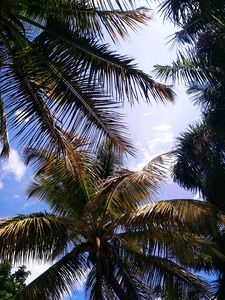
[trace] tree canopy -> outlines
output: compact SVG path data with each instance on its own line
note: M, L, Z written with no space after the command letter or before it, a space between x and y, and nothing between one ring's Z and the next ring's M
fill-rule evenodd
M136 30L139 26L146 23L150 17L148 9L144 8L135 8L135 1L95 1L65 0L61 1L49 0L28 1L4 0L0 3L1 16L0 31L0 68L1 72L0 97L0 105L2 156L9 154L8 128L12 129L11 134L15 137L19 137L20 144L28 146L39 147L48 145L49 149L56 147L66 158L68 145L64 135L64 130L92 139L95 146L103 139L110 139L118 150L133 153L133 148L125 132L122 115L117 110L126 99L132 104L142 97L149 102L152 96L155 100L164 101L173 101L173 92L169 87L154 81L150 76L139 69L133 59L110 50L108 45L104 40L106 31L114 42L128 35L128 29Z
M182 134L178 139L176 147L176 154L177 158L174 170L174 178L182 187L197 192L207 201L216 205L221 211L225 212L225 192L224 188L225 176L225 146L224 142L225 138L225 71L225 1L182 1L163 1L161 7L165 17L170 18L173 22L179 26L179 30L174 37L174 44L179 45L179 49L177 60L170 65L166 66L157 65L155 70L157 74L166 80L170 79L174 82L181 81L186 84L188 88L188 92L195 104L199 106L202 112L202 120L195 124L191 124L188 131ZM224 299L225 295L224 285L225 281L225 270L223 261L214 262L217 267L219 274L218 276L216 297L220 300ZM222 251L224 251L224 232L222 231L219 241Z
M140 171L131 171L123 167L121 158L109 145L101 146L96 155L85 151L85 140L74 138L71 142L71 135L67 134L74 150L71 154L72 168L69 172L64 159L59 160L57 153L51 156L45 151L31 149L26 152L27 162L32 162L36 171L35 179L28 189L28 195L47 202L53 213L38 213L10 218L1 223L0 232L0 256L16 262L32 259L54 262L52 266L27 286L15 299L61 299L62 295L69 294L84 277L87 299L97 300L104 299L151 299L155 287L159 285L165 290L170 290L175 297L194 295L191 299L196 299L196 295L209 294L209 290L206 283L199 277L191 273L191 269L196 271L203 270L210 270L214 256L220 255L215 244L208 237L219 230L223 218L211 205L203 202L185 199L153 201L153 196L158 189L160 183L166 176L166 165L172 153L157 156Z
M0 264L0 299L3 300L12 300L14 296L20 294L25 287L26 285L25 281L30 273L31 272L27 271L25 266L21 266L17 268L17 270L12 273L12 265L8 262L10 261L6 261L1 263Z

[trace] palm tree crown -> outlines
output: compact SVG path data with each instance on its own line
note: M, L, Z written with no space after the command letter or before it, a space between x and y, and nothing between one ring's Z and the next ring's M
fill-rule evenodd
M132 147L123 130L121 115L116 113L115 109L119 107L121 102L127 99L132 103L142 96L149 101L151 94L155 99L164 100L173 100L172 91L167 87L156 82L149 76L137 68L132 59L118 54L110 50L107 44L103 43L103 33L108 32L113 41L128 34L128 28L135 29L141 24L146 23L149 18L148 10L144 8L134 9L134 1L101 1L65 0L31 1L1 0L0 5L0 64L1 72L0 95L1 141L3 145L2 155L8 155L9 147L7 128L13 128L13 134L20 137L20 141L33 147L46 146L50 148L56 147L66 155L67 144L62 128L93 139L98 141L105 137L111 140L119 148L124 151L132 152ZM116 6L111 5L115 2Z
M165 170L161 163L167 161L170 154L166 154L153 159L142 171L136 172L130 171L119 166L121 159L109 146L101 147L96 157L83 149L84 140L74 139L68 134L74 150L70 154L73 168L68 172L65 160L58 160L58 156L46 154L42 151L28 150L26 154L27 161L32 161L36 170L36 176L28 191L29 196L35 196L47 202L54 213L42 213L20 216L2 221L0 229L0 254L2 258L20 262L34 259L55 262L50 268L31 283L26 288L18 299L60 299L64 293L69 294L80 280L85 277L86 281L85 287L87 298L95 300L106 299L151 299L154 287L161 285L163 289L171 290L177 299L182 295L196 295L207 293L207 288L202 280L188 271L190 267L196 270L209 270L212 262L212 256L217 253L215 245L208 240L207 236L218 229L220 217L211 206L202 202L187 200L173 200L153 202L151 200L165 174ZM188 299L198 299L193 297Z
M182 28L175 34L174 42L179 42L182 47L177 59L168 66L156 66L156 73L166 79L170 78L174 81L182 80L189 87L188 91L195 103L201 108L202 114L202 119L199 123L191 125L188 131L183 134L179 137L176 149L177 160L174 169L174 180L185 188L200 192L204 199L215 205L223 212L225 211L225 190L224 186L225 174L224 156L225 152L225 121L225 83L225 38L225 2L221 0L215 1L205 1L199 0L187 1L183 0L173 1L163 1L163 9L166 17L170 18ZM223 261L219 260L215 262L219 274L217 284L216 299L221 300L225 298L225 269ZM220 239L221 251L224 253L224 234L222 231Z

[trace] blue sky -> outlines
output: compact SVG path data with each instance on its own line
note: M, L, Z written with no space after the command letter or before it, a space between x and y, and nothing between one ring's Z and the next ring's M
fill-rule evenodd
M191 103L186 96L184 87L176 87L176 91L177 95L176 104L156 104L152 99L152 106L148 105L140 98L140 103L131 108L129 105L125 104L124 111L132 139L137 150L137 156L135 159L130 157L127 165L132 169L139 169L155 155L170 150L174 147L177 136L186 129L188 124L196 121L199 117L199 111ZM150 74L154 64L166 64L175 58L175 50L168 52L169 45L166 45L167 37L175 31L172 25L167 23L163 25L162 21L156 15L151 22L136 33L131 33L129 38L122 42L118 45L113 47L121 53L134 57L140 68ZM8 161L4 161L0 162L0 187L1 211L0 216L5 217L28 213L45 209L44 205L35 200L27 200L25 194L26 188L32 177L32 172L22 162L19 150L18 151L15 141ZM189 198L195 196L181 189L170 180L162 188L159 199L182 198ZM35 263L33 263L28 266L32 273L29 282L43 271L48 266ZM83 293L78 290L71 299L79 300L84 299ZM139 1L140 5L146 4L146 1Z

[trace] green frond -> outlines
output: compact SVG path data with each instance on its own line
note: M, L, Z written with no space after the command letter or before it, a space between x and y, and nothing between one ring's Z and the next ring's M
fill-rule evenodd
M177 225L157 224L153 222L151 225L147 224L134 225L126 226L122 226L122 232L114 235L125 245L136 245L136 247L142 249L143 252L151 253L151 255L156 255L170 257L176 257L181 264L191 266L197 270L208 267L212 264L212 260L215 255L222 258L222 254L219 255L218 246L204 235L200 236L193 231L193 232L185 230L185 228L181 228Z
M204 280L199 277L194 275L172 261L165 258L161 258L157 256L151 256L151 257L144 259L142 265L146 264L145 269L148 265L149 268L146 275L147 277L147 282L151 283L155 283L155 286L161 282L163 282L163 286L166 287L172 283L172 288L175 292L177 288L182 295L188 294L192 290L198 290L199 294L203 294L207 295L209 292L208 288ZM148 261L149 258L149 263Z
M128 224L145 224L155 222L159 223L161 222L167 224L176 224L190 229L194 229L196 233L211 232L218 230L219 223L221 222L221 216L211 204L201 201L186 199L180 200L177 199L173 200L163 200L153 203L148 204L137 209L137 211L130 215L130 219L128 220Z
M206 294L208 293L208 288L205 281L204 281L199 277L189 272L184 268L169 258L145 254L140 251L136 250L131 245L127 246L126 244L125 249L125 259L129 261L130 265L130 270L135 274L141 278L146 285L153 289L159 285L166 287L169 283L172 284L172 289L176 290L177 288L181 295L185 295L193 289L195 290L197 289L199 293Z
M156 181L158 180L159 182L165 180L170 174L170 170L172 165L174 161L174 151L168 151L170 152L163 153L153 158L148 164L143 167L143 171L149 174L150 177L151 175L153 179L154 177Z
M9 126L15 130L15 135L21 135L21 143L28 140L29 143L34 147L47 144L49 149L56 147L61 151L65 152L69 145L65 143L64 132L60 127L55 117L52 113L49 107L49 103L47 99L43 98L41 91L37 91L36 86L31 78L33 70L31 72L32 66L35 70L35 59L30 65L26 64L27 65L22 64L23 61L19 53L14 53L14 49L9 48L13 55L13 59L11 68L14 73L8 78L9 75L7 69L3 72L2 79L3 80L2 89L4 101L8 102L7 105L6 115L8 119ZM20 113L19 117L15 118L15 113Z
M107 139L111 140L116 150L133 154L133 148L126 134L122 117L117 111L120 104L112 100L116 94L121 102L128 97L131 103L141 94L148 100L150 95L159 100L173 100L173 93L169 87L157 83L149 76L137 68L131 59L119 55L109 50L107 45L103 44L95 32L102 36L100 28L105 26L112 35L126 35L128 27L133 29L140 24L145 23L148 18L146 8L128 9L124 2L120 8L117 4L117 9L103 9L104 4L99 6L91 1L40 1L33 3L24 2L20 5L14 1L2 5L2 22L0 36L4 48L1 52L1 56L5 58L4 63L1 88L3 96L5 111L5 117L9 126L20 139L21 144L25 144L31 147L45 147L52 148L56 147L67 158L68 145L65 141L64 132L69 130L92 140L95 146ZM3 150L7 152L8 143L4 134L5 145ZM14 116L19 112L19 118ZM109 91L114 95L109 95Z
M92 6L96 8L106 9L111 8L109 9L113 10L117 8L118 8L123 11L123 10L132 9L133 9L136 3L136 0L118 0L112 1L114 0L108 0L104 1L100 0L94 1L96 0L88 0L87 3Z
M47 28L34 42L34 45L41 50L54 62L60 63L62 60L64 68L68 65L75 70L79 70L81 78L82 77L88 78L88 82L97 87L100 84L104 89L106 93L113 94L119 101L123 101L126 99L132 104L140 98L141 96L148 101L150 101L150 95L156 100L165 101L173 101L173 91L167 86L154 81L149 75L138 69L133 59L120 55L113 51L109 50L109 45L101 43L93 37L86 37L77 32L71 32L59 27L56 33L49 33Z
M92 211L92 213L98 213L109 214L115 217L121 216L129 211L134 211L140 203L147 200L151 198L156 191L158 178L154 178L145 171L137 172L132 172L121 167L117 167L114 172L114 175L109 177L102 181L97 192L93 196L91 200L87 205L88 211Z
M211 76L209 70L207 70L206 61L202 61L198 58L197 58L195 53L193 53L193 50L189 48L183 52L179 52L176 61L173 61L171 65L164 66L160 65L154 65L154 74L167 82L170 78L173 83L178 82L184 82L185 84L189 84L195 82L205 82L211 80Z
M73 148L75 149L70 153L69 158L72 170L69 173L66 161L62 157L61 161L56 152L55 156L47 151L31 149L27 149L25 153L26 162L32 163L35 169L35 179L28 189L27 193L29 197L38 197L42 200L46 201L48 204L55 212L75 218L79 220L85 206L89 200L90 196L96 188L96 184L99 182L98 171L99 167L94 164L95 161L89 153L81 149L76 149L76 139L75 139Z
M97 160L96 159L96 164L98 164L99 168L99 177L102 181L103 180L110 176L113 176L114 169L118 166L122 166L123 164L123 154L119 153L114 150L110 141L106 141L104 144L100 145L96 156Z
M153 299L152 296L153 296L152 291L149 287L144 284L143 282L136 274L132 273L132 265L126 262L125 262L121 259L119 259L118 263L118 267L116 272L116 276L121 286L124 290L131 300L140 300Z
M29 4L27 7L28 11L19 14L19 19L33 27L44 29L46 26L46 19L51 25L52 32L54 32L54 26L58 23L62 24L73 30L79 30L81 33L103 38L103 30L106 29L113 40L117 41L119 37L125 37L128 33L128 29L135 30L141 25L146 23L150 18L149 11L146 7L135 8L134 6L119 6L115 7L110 5L104 5L102 1L97 4L95 1L75 1L71 2L67 1L56 2L40 1L42 2L37 2L33 5L32 10L29 11ZM36 8L36 14L34 13Z
M195 192L201 192L203 199L207 199L211 203L217 206L223 212L225 207L223 199L225 190L224 181L224 153L222 149L224 149L223 120L223 116L215 118L219 123L219 132L214 127L209 125L206 118L205 118L200 122L188 127L188 131L181 135L178 140L176 155L176 162L174 166L173 173L174 180L186 189L190 189ZM214 100L216 100L216 96L214 93ZM210 121L210 115L208 119Z
M110 36L114 42L118 42L118 37L126 38L125 37L129 35L128 28L135 31L136 30L143 24L145 25L151 18L151 16L148 9L144 7L143 7L131 10L122 10L104 11L106 10L101 11L97 11L97 13L100 19L103 26Z
M64 244L68 243L68 225L62 218L46 213L37 213L39 214L24 215L2 221L0 225L0 258L16 262L25 263L30 259L47 260L59 243L60 244Z
M114 216L120 216L126 212L135 210L139 205L145 201L150 201L155 193L156 195L160 182L165 179L172 161L173 152L168 152L153 158L141 171L133 172L118 166L115 169L112 175L102 180L97 192L93 196L90 202L87 206L89 211L92 210L99 214L99 213L104 211L104 215L108 213Z
M160 11L164 16L172 21L177 25L184 24L188 22L191 23L193 16L198 16L198 22L204 25L208 24L214 21L214 19L219 18L224 19L223 15L224 9L224 1L222 0L211 1L197 0L192 1L182 0L175 0L177 1L170 0L166 0L161 2L160 7Z
M84 244L74 248L72 251L67 254L61 259L55 263L27 286L25 288L22 293L15 297L15 300L24 300L22 299L36 300L40 299L47 300L51 299L54 300L60 300L63 296L70 295L74 289L80 282L84 277L87 266L85 261L85 257L83 253L86 249L86 245Z
M64 136L64 131L71 131L87 139L94 140L93 147L105 138L109 138L113 143L115 148L132 153L133 149L124 131L124 126L122 126L122 115L115 111L119 105L103 94L96 86L93 91L93 86L83 79L73 78L69 74L71 69L67 69L67 73L60 68L50 66L46 74L46 65L38 54L30 63L25 61L22 69L17 63L14 67L15 73L11 81L6 80L5 86L3 88L5 100L16 99L9 106L8 116L10 117L10 126L17 130L17 135L21 135L21 143L28 142L31 147L46 147L50 149L56 147L59 151L65 154L69 147ZM14 113L17 111L22 111L19 121L15 119ZM61 127L62 122L65 126L63 131Z
M88 275L87 278L85 286L85 290L86 294L90 300L103 300L105 299L104 294L105 285L106 285L104 280L103 273L101 269L99 264L97 264L93 266Z

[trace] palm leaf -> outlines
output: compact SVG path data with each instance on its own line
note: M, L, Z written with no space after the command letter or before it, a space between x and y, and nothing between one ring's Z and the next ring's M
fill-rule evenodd
M82 214L83 210L91 195L96 188L99 178L97 175L99 166L96 165L91 154L84 150L78 148L84 145L81 139L81 143L76 137L72 143L73 151L69 152L70 171L68 171L67 163L64 158L60 159L56 153L50 153L46 150L27 149L25 153L26 163L32 163L35 169L35 179L28 189L27 193L29 197L38 197L47 202L50 207L56 212L78 220ZM67 138L71 139L71 134L67 132Z
M152 95L154 99L164 101L168 100L173 102L173 92L169 87L154 81L149 75L138 69L133 60L125 56L122 56L112 51L110 51L108 45L100 43L96 38L83 36L78 32L71 32L62 27L57 28L57 33L48 32L48 26L45 31L34 40L34 46L47 53L51 60L59 62L63 61L63 66L69 65L70 68L79 69L81 75L88 76L88 82L93 82L94 86L98 86L99 83L103 85L105 91L116 96L120 101L124 101L125 98L132 103L141 96L148 101L150 101L150 95Z
M174 161L174 156L175 152L173 151L168 151L170 152L163 153L159 155L150 160L150 162L146 164L143 168L143 171L151 175L151 176L159 181L165 180L168 176L170 172L171 167Z
M142 224L138 225L122 226L120 233L116 233L115 236L125 245L136 245L137 249L141 249L145 253L151 253L151 255L155 255L167 257L176 257L176 260L182 265L189 266L198 271L203 269L208 270L212 267L213 261L213 257L217 256L224 260L223 255L219 253L217 245L205 236L200 236L194 232L188 231L183 228L181 228L177 225L154 224L157 222L153 222L150 227L148 223L144 225Z
M47 260L54 250L59 244L66 244L68 241L68 225L62 218L46 213L38 213L40 214L22 215L11 219L7 219L1 222L0 229L0 254L3 259L10 260L21 263L25 263L30 259Z
M61 260L59 260L33 281L24 289L22 293L15 297L16 300L28 299L33 300L41 299L46 300L52 299L53 300L58 300L63 298L61 296L70 295L74 289L80 282L83 278L85 274L86 267L85 258L83 254L86 249L86 245L83 244L76 247L70 252L64 256Z
M168 172L168 164L171 163L172 152L168 152L153 158L140 172L134 172L124 169L119 166L115 169L113 175L103 180L102 180L97 192L93 195L92 199L87 206L88 207L87 214L91 210L93 212L99 213L104 210L104 214L108 213L114 216L122 215L125 212L136 209L139 204L144 201L150 200L157 190L160 182L166 178L166 172Z
M139 208L138 208L136 212L130 215L130 219L128 220L128 224L137 224L157 222L161 222L167 224L175 223L190 229L194 229L196 233L208 232L209 228L216 231L218 230L219 222L221 222L221 216L212 205L209 204L202 201L198 201L189 199L184 199L180 200L176 199L174 200L163 200L153 203L148 204Z
M179 265L175 262L165 257L144 254L136 249L130 244L128 247L128 245L124 246L125 252L124 251L125 259L130 262L130 268L134 274L138 274L135 276L140 276L147 285L153 289L155 286L161 285L165 287L168 283L172 283L173 289L176 290L176 284L179 288L179 292L183 295L187 294L191 289L197 289L199 293L208 294L208 289L204 281L199 277L192 274Z
M121 286L124 290L131 300L140 300L153 299L152 296L152 292L143 282L139 277L132 273L131 269L131 265L119 259L118 264L118 270L117 268L116 276Z
M171 65L164 66L160 65L155 65L154 74L159 77L167 81L170 79L174 82L184 82L185 84L189 84L195 82L195 81L200 82L212 81L210 70L207 69L206 61L199 59L196 54L193 50L189 48L184 52L179 52L178 55L177 60L173 61Z
M87 277L85 288L86 292L86 294L90 300L103 300L105 299L104 294L105 283L102 271L99 264L97 264L93 266Z
M59 22L67 26L72 30L77 29L82 33L102 38L103 36L103 30L106 29L113 40L117 41L119 37L125 37L128 33L127 28L134 30L138 28L142 24L146 24L150 17L148 8L143 7L139 8L129 7L123 9L120 7L115 8L106 6L98 6L95 2L82 1L73 1L72 3L68 1L64 1L60 3L51 1L51 3L41 1L37 1L30 11L29 8L29 4L26 12L19 14L19 19L33 27L45 29L46 23L46 18L52 25L51 31L55 33L53 22Z
M116 152L113 148L110 141L107 141L107 142L101 145L98 150L96 157L97 157L96 164L98 164L99 168L99 177L102 181L103 180L110 176L113 176L113 171L117 166L122 165L123 160L123 156L119 153Z

